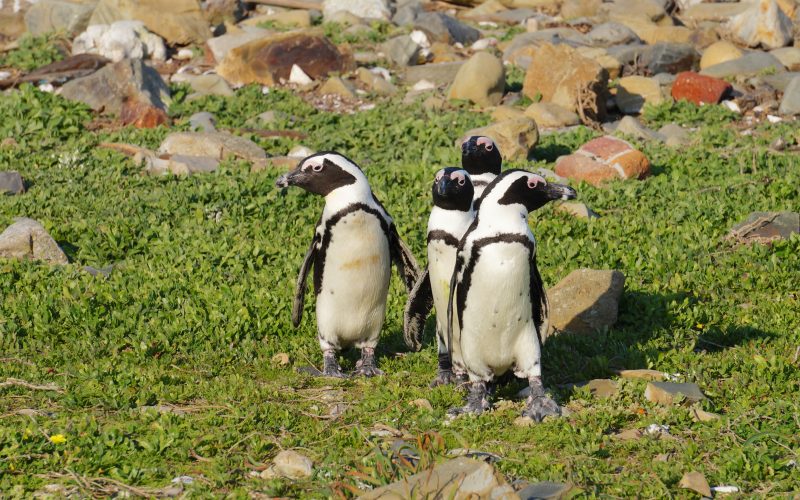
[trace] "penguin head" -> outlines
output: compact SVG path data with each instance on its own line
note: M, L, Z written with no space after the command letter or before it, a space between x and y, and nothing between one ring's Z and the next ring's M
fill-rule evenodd
M329 151L315 154L302 159L295 169L283 175L276 180L275 185L279 188L285 188L291 186L296 186L315 194L326 196L337 189L367 181L360 168L352 161L343 155L336 152Z
M572 187L554 183L549 183L540 175L520 169L512 169L504 172L493 181L487 188L482 197L482 204L492 203L498 205L522 205L528 213L540 208L550 201L562 199L562 200L575 199L578 195Z
M472 175L478 175L486 173L500 174L502 165L502 158L499 149L495 143L491 138L483 136L471 136L464 141L461 146L462 152L462 167Z
M434 205L446 210L450 210L469 211L472 205L474 190L469 174L466 170L460 168L448 167L440 170L436 173L432 188L432 194Z

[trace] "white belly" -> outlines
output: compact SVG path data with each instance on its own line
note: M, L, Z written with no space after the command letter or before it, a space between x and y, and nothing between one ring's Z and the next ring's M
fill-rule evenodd
M428 262L429 276L437 319L437 324L442 332L447 332L447 310L450 286L450 282L455 264L456 254L456 249L440 240L432 240L428 246Z
M463 360L469 372L485 378L490 375L501 375L514 365L527 364L527 360L517 359L522 355L530 358L530 341L535 343L538 358L538 343L535 338L536 333L531 316L530 293L529 250L520 243L495 243L483 248L474 269L463 313L463 324L459 335Z
M389 246L387 239L376 216L359 210L346 216L331 229L333 236L326 253L321 286L316 302L318 330L322 339L337 346L343 347L370 339L376 340L383 324L391 270Z

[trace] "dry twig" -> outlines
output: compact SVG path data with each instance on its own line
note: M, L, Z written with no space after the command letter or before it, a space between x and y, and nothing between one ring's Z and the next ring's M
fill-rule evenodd
M0 388L5 387L14 386L18 386L26 388L33 390L42 390L53 391L63 393L64 391L60 387L53 383L48 384L44 385L38 385L30 383L20 379L9 378L4 382L0 382Z

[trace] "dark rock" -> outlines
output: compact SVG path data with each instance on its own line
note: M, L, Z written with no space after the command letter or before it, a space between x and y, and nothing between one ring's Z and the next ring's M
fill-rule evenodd
M465 62L446 62L448 63L427 64L419 66L411 66L406 69L404 75L404 79L409 83L413 84L423 80L426 80L435 84L449 84L453 82L456 75Z
M421 48L409 35L402 35L390 39L382 44L381 49L389 60L398 66L403 67L417 65Z
M614 22L607 22L594 27L590 32L585 35L586 38L592 46L608 47L616 45L629 44L641 44L642 42L635 32L628 27L622 24Z
M441 42L449 44L460 43L463 45L469 45L476 41L480 38L480 32L476 29L469 26L445 14L438 12L426 12L417 17L414 27L426 33L431 42Z
M565 497L574 486L568 484L546 481L528 485L517 493L521 500L557 500Z
M15 195L21 194L25 192L24 182L18 171L6 171L4 172L0 172L0 194Z
M752 212L747 219L732 228L726 238L741 243L761 243L768 244L781 239L787 239L794 233L800 233L800 213L796 212Z
M691 70L696 66L699 61L699 54L691 45L679 43L658 43L647 48L642 54L640 61L653 75L661 72L674 73Z
M724 78L742 76L752 76L767 71L772 71L778 73L786 71L782 63L774 55L764 52L754 51L736 59L710 66L700 71L700 74L706 75L718 78Z
M79 54L38 68L19 79L19 82L44 83L62 84L69 80L90 75L109 63L109 60L102 56L94 54Z

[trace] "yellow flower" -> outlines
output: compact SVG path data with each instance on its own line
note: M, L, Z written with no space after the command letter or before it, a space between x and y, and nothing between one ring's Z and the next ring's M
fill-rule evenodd
M66 437L62 434L56 434L49 437L49 441L53 443L54 444L62 444L66 442Z
M30 428L26 428L23 434L23 440L24 440L30 437L33 433L31 429Z

